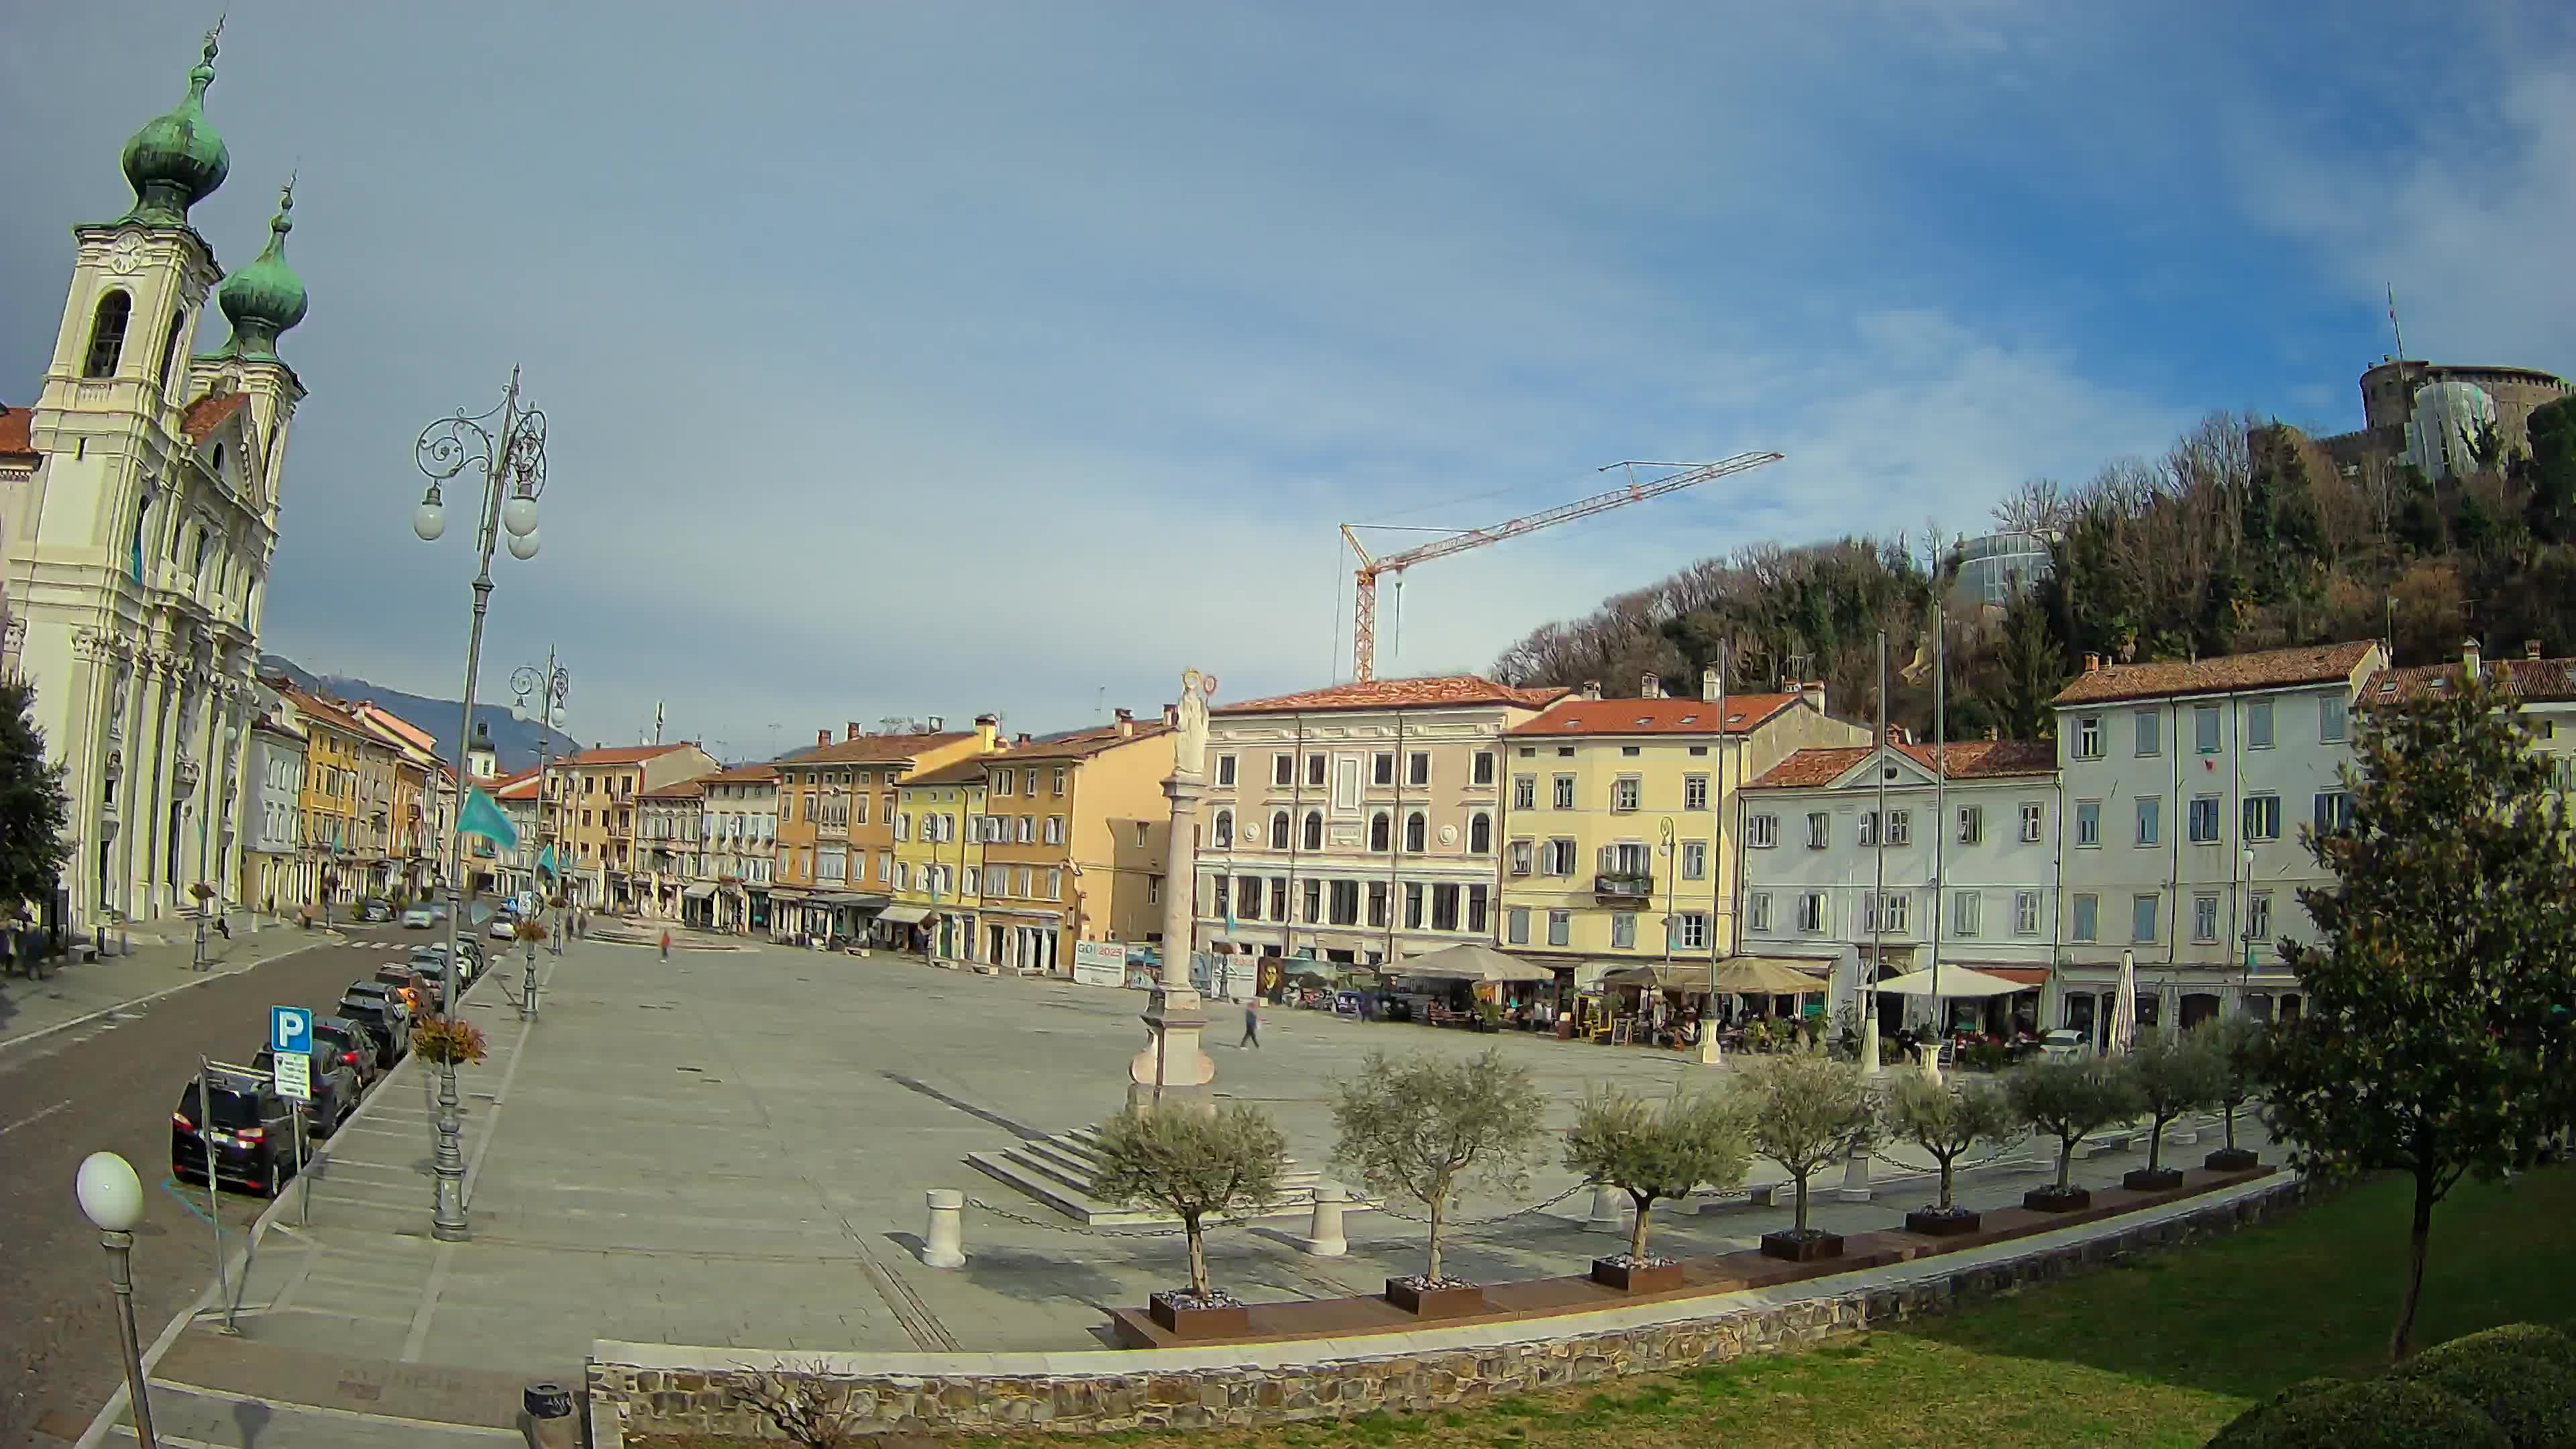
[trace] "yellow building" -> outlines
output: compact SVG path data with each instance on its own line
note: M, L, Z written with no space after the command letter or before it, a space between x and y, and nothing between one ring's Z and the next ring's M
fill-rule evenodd
M387 887L417 898L431 889L444 875L443 843L433 829L429 814L431 780L445 776L446 765L438 754L435 736L379 705L366 700L351 707L349 713L370 730L389 753L387 764L389 783L388 808L384 846Z
M998 747L998 716L984 715L972 732L946 731L935 717L923 728L868 735L851 722L842 741L821 730L815 747L777 760L778 828L770 926L772 936L897 945L910 938L909 927L899 923L879 924L881 913L895 905L895 848L912 833L897 796L903 781Z
M936 961L970 960L976 938L976 892L981 884L984 850L978 822L987 805L985 760L971 757L910 777L897 786L893 903L876 918L899 948L919 951Z
M1043 741L1023 742L989 758L982 834L984 869L976 899L977 936L970 958L1032 974L1070 977L1076 941L1142 943L1160 940L1170 806L1163 790L1174 760L1169 726L1141 725L1122 709L1113 725Z
M676 782L713 773L719 764L694 742L594 748L550 763L546 768L544 828L560 862L569 899L586 909L633 913L639 900L637 818L642 796Z
M1736 950L1735 899L1741 847L1728 831L1736 790L1800 748L1867 743L1868 730L1825 716L1821 685L1794 692L1723 696L1711 670L1697 698L1666 697L1653 675L1644 680L1644 697L1605 699L1589 688L1502 732L1505 775L1500 943L1506 952L1574 971L1578 986L1621 964L1709 960Z
M304 904L319 908L327 902L345 905L354 902L365 885L360 822L362 754L370 750L382 755L382 747L363 725L334 702L291 687L280 692L306 740L306 763L299 801L303 853L313 865L306 880L312 891Z

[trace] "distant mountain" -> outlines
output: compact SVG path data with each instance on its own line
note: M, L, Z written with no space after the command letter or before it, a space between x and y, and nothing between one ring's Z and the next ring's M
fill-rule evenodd
M360 678L312 674L282 656L263 654L259 665L264 676L281 676L310 692L352 702L372 701L438 739L441 756L452 763L459 761L460 701L434 698L382 687ZM506 704L481 703L474 716L488 727L504 773L536 765L541 743L551 740L548 753L556 758L580 748L571 737L544 729L536 720L517 717Z

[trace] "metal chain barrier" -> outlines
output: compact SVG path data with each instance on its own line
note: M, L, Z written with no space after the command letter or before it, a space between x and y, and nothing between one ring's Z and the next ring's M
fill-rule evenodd
M1591 1182L1579 1182L1565 1190L1545 1200L1503 1213L1482 1218L1458 1220L1443 1219L1443 1228L1462 1228L1488 1225L1537 1212L1556 1205L1594 1187ZM1349 1207L1381 1212L1394 1217L1419 1224L1428 1225L1431 1219L1355 1196L1349 1200Z
M1026 1226L1048 1230L1111 1238L1158 1238L1183 1236L1186 1230L1180 1227L1149 1229L1106 1229L1041 1220L997 1206L971 1195L965 1195L965 1204L1006 1220Z

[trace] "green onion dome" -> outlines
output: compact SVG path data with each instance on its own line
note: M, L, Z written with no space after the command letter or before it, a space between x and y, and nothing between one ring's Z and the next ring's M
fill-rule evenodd
M190 71L188 93L174 109L146 124L127 143L121 155L122 169L136 196L136 204L124 219L159 226L187 226L189 207L214 192L228 175L229 157L225 143L204 117L203 100L213 78L219 28L206 36L201 63Z
M233 336L226 352L238 357L274 359L278 336L297 325L306 315L308 300L304 285L284 257L285 238L292 228L293 180L284 186L267 245L254 260L229 274L220 286L217 301L231 324Z

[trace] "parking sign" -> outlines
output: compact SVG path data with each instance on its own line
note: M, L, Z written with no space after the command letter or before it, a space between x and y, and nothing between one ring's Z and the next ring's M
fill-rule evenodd
M312 1013L306 1009L287 1006L273 1006L271 1013L271 1035L269 1045L272 1051L281 1055L290 1053L309 1055L312 1049Z
M310 1058L307 1054L292 1052L276 1052L272 1054L274 1088L281 1097L296 1103L309 1103L312 1099L310 1080Z

